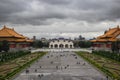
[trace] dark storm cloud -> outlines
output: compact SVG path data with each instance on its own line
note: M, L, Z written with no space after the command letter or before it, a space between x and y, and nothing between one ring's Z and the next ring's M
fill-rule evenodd
M108 13L110 20L111 20L115 19L113 20L120 19L120 0L115 0L114 3L110 4L115 7L110 7L109 13Z
M69 0L38 0L49 4L56 5L65 5L71 3L71 1Z
M14 24L22 24L39 25L46 25L51 24L55 22L51 21L51 19L58 19L62 20L69 19L73 19L81 21L94 22L98 22L107 20L109 21L116 20L120 19L120 5L119 7L120 1L118 0L0 0L0 22L2 22L6 23L6 22Z
M26 10L27 5L26 7L27 3L25 1L21 0L15 1L17 0L0 0L0 22L10 22L10 18L15 18L14 16L12 17L10 16L13 15L16 13L22 12L22 11Z

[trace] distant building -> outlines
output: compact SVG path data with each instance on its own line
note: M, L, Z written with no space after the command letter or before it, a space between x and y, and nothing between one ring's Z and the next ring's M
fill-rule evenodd
M13 50L11 51L16 50L29 49L30 45L31 42L32 44L33 40L31 40L28 38L16 32L14 29L8 28L5 26L0 30L0 42L4 41L4 40L9 42L9 46L10 50Z
M85 38L80 35L79 36L79 37L74 39L74 41L85 41Z
M49 44L49 48L74 48L74 45L72 40L61 38L57 39L52 39Z
M36 36L33 36L33 40L36 40Z
M116 28L109 29L108 31L104 31L106 32L102 35L93 40L90 41L93 42L93 49L96 50L104 50L111 51L113 44L112 43L119 41L120 41L120 29L118 25ZM118 48L120 45L120 44L118 44Z
M48 42L47 41L47 39L45 38L41 38L41 41L44 43Z
M80 35L78 36L80 37L74 38L73 43L74 41L74 46L75 48L79 48L80 47L79 44L81 41L85 41L85 38Z
M48 48L49 46L49 40L45 38L41 38L40 41L42 42L43 46L43 48Z

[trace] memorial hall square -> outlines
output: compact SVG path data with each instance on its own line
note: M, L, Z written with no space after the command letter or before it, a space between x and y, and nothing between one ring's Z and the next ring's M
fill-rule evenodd
M120 0L0 0L0 80L120 80Z
M57 37L48 39L48 38L43 37L39 39L36 39L37 36L33 36L31 39L19 33L13 28L11 28L7 26L3 26L0 31L0 80L120 80L120 34L120 30L119 26L114 27L107 30L101 35L95 38L87 40L84 36L80 35L78 36L74 39L62 37Z

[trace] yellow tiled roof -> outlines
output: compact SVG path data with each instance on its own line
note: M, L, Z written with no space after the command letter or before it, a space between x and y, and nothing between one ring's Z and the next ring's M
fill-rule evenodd
M15 38L13 39L7 39L5 38L1 39L0 37L0 41L6 40L10 42L33 42L33 40L30 40L29 38L29 40L21 38L20 40L20 38L16 39Z
M14 30L14 29L7 28L5 25L0 31L0 37L14 37L21 38L25 38L23 35L19 34L15 31Z
M4 39L8 41L12 41L21 42L32 42L32 40L28 39L26 39L28 38L16 32L14 29L8 28L5 26L0 30L0 36L1 40ZM12 39L8 39L8 38L12 38ZM14 38L15 39L13 39L13 38Z
M118 25L117 28L114 28L110 29L104 34L98 37L96 38L98 39L92 40L90 41L94 42L109 42L107 41L113 42L119 40L116 38L119 34L120 36L120 29Z

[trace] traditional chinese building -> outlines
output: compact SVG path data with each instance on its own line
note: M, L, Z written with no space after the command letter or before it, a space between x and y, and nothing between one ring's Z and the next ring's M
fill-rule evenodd
M74 48L74 44L72 40L61 38L57 38L59 39L52 39L49 44L49 48Z
M29 49L30 48L30 44L34 41L32 40L31 40L24 36L18 33L13 29L9 28L5 26L0 30L0 41L4 41L4 40L9 42L9 46L10 50L13 50L11 51L16 50L20 50Z
M105 31L103 35L100 36L93 40L91 40L93 43L93 49L96 50L102 50L111 51L112 49L113 44L112 43L119 41L120 41L120 29L118 25L116 28L112 28L107 31Z

